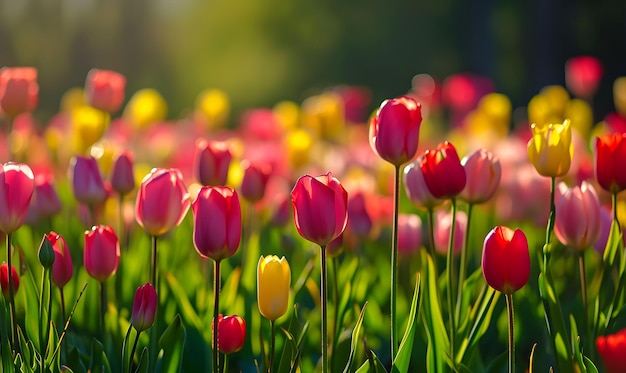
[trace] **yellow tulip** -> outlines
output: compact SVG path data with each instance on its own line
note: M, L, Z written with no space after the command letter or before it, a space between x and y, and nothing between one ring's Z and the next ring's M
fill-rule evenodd
M257 289L258 305L260 313L269 320L275 320L282 316L286 313L288 306L291 278L291 274L289 264L284 256L279 259L276 255L272 255L265 257L261 256L258 263L257 278Z
M570 120L566 120L561 124L549 124L539 125L534 123L531 125L532 137L528 143L528 155L531 162L540 175L550 177L555 177L564 176L569 170L573 153L571 129Z
M167 115L167 103L160 93L154 89L145 88L137 91L131 98L124 110L123 117L127 119L137 127L139 128L143 128L153 123L164 120Z
M229 97L224 91L217 89L208 89L199 94L196 103L196 109L206 118L209 129L217 129L225 127L227 123L230 114L231 106Z
M90 147L102 138L109 124L110 120L109 114L92 107L84 105L76 108L72 112L72 131L73 147L75 152L82 154L88 151Z

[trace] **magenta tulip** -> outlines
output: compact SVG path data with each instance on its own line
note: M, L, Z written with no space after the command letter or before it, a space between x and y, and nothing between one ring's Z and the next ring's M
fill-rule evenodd
M65 240L62 236L53 231L52 231L45 236L50 243L54 251L55 258L52 267L52 281L57 287L62 288L71 280L73 273L73 267L72 260L69 249Z
M441 254L446 255L449 245L450 231L452 224L452 213L448 211L438 211L436 215L434 230L434 238L436 251ZM460 254L463 248L463 243L467 226L467 214L463 211L457 211L455 218L455 226L453 248L453 254Z
M121 195L124 195L132 191L135 187L135 179L133 169L133 159L132 154L128 151L124 151L115 158L111 174L111 188Z
M119 262L120 256L120 248L117 236L112 228L108 226L98 225L85 232L84 265L89 275L93 278L100 282L104 282L116 273Z
M131 325L139 332L144 331L152 326L154 322L157 308L158 300L156 291L152 284L148 283L138 287L136 291L133 303Z
M87 205L97 205L103 203L107 197L107 192L105 188L102 176L97 162L95 158L91 156L75 156L70 163L70 178L72 181L73 193L76 200Z
M62 205L59 197L53 185L53 181L51 176L46 174L38 174L34 180L34 191L31 200L27 222L32 225L41 219L48 219L60 213L62 209Z
M26 220L32 195L34 190L34 176L32 170L27 165L9 162L0 167L0 229L7 234L15 232Z
M241 164L244 173L240 189L241 195L244 199L253 203L259 201L264 197L267 184L271 175L272 168L269 164L244 160Z
M202 139L197 141L194 156L193 168L195 177L203 186L214 186L225 185L227 181L229 168L232 156L228 146L225 142L209 141Z

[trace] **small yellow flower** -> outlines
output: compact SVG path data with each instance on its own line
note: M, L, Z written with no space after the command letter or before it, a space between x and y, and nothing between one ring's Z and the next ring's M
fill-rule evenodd
M571 138L571 128L569 120L565 120L563 123L539 125L534 123L531 125L532 137L528 143L528 155L531 162L540 175L548 177L555 177L564 176L569 170L573 153L573 148Z
M217 89L209 89L201 92L196 101L196 110L202 114L206 118L207 122L208 128L213 130L222 128L226 126L230 114L231 106L229 97L224 91Z
M258 263L257 278L257 287L258 307L261 314L269 320L275 320L282 316L286 313L288 307L291 278L290 266L284 256L279 259L276 255L271 255L266 257L261 256Z
M167 104L165 100L157 90L146 88L137 91L131 98L124 110L123 116L138 128L143 128L151 124L165 119L167 115Z

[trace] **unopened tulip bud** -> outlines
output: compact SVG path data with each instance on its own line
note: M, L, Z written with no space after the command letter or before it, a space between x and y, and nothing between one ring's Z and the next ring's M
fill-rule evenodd
M133 161L131 153L128 150L118 155L114 162L111 175L111 188L121 195L124 195L132 191L135 187L135 180L133 168Z
M236 315L230 316L224 316L220 314L218 317L218 348L221 353L226 354L234 353L239 351L244 347L246 332L246 325L245 320L241 317ZM214 326L212 323L212 330L214 330Z
M548 177L558 177L566 175L570 168L573 151L570 121L566 119L563 123L549 124L531 124L532 137L529 141L527 147L529 159L539 174Z
M39 248L38 255L39 260L42 265L45 269L51 269L55 260L55 255L54 250L50 241L48 240L46 235L44 235Z
M436 149L426 151L421 159L420 166L426 185L433 196L437 198L454 198L464 190L466 183L466 174L455 148L450 142L446 141L439 144Z
M0 167L0 230L8 234L15 232L25 221L28 214L29 207L34 188L34 176L32 170L26 165L9 162Z
M4 298L8 299L10 296L8 270L8 264L4 261L0 266L0 285ZM12 266L11 270L13 290L14 296L17 292L19 287L19 277L15 267Z
M502 171L498 157L484 149L480 149L463 158L461 162L464 168L467 179L467 184L459 196L469 203L482 203L488 201L495 193L499 185Z
M114 275L118 267L120 256L120 246L117 236L111 227L102 225L95 227L90 230L85 232L84 265L89 275L100 282L104 282L109 278Z
M291 273L289 264L285 257L279 258L273 255L263 257L262 255L258 263L257 274L257 291L258 307L261 314L266 318L270 320L276 320L287 312L291 282Z
M271 164L255 163L245 160L241 163L241 167L244 173L242 182L241 183L241 194L243 198L253 203L261 200L264 196L267 184L271 175Z
M133 304L131 324L139 332L143 331L151 327L154 322L157 308L158 300L156 291L152 284L148 283L138 287L136 291Z
M605 336L598 336L595 342L597 350L605 369L606 373L619 373L623 372L626 365L626 329L622 329L617 333Z

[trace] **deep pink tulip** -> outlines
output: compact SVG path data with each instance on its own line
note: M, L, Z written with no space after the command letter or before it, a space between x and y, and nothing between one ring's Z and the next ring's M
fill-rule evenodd
M582 251L590 247L599 239L602 229L601 208L598 196L593 186L584 180L580 186L576 186L571 188L567 188L564 183L559 185L560 195L557 199L556 208L556 217L554 231L559 241L569 248Z
M414 99L407 96L403 96L397 98L386 100L382 103L375 115L370 118L369 131L370 144L375 153L379 155L384 160L396 166L406 163L414 157L417 151L419 140L419 132L422 119L421 110L421 106Z
M52 231L45 236L50 243L54 251L55 258L52 267L52 281L57 287L62 288L71 280L73 273L73 267L72 260L69 249L65 240L62 236L53 231Z
M107 193L101 173L96 159L91 156L74 156L70 163L70 178L72 181L73 193L76 200L87 205L98 205L104 202L107 197Z
M362 237L368 236L371 232L373 225L372 217L367 207L366 199L367 197L365 192L359 190L349 196L348 201L348 221L346 229L357 236Z
M418 252L422 244L422 223L420 217L415 214L398 214L398 254L404 256L409 256Z
M115 274L119 263L120 255L120 246L117 236L112 228L108 226L98 225L85 232L84 265L89 275L98 281L103 282Z
M500 182L502 172L500 163L498 157L483 148L475 151L462 159L461 163L464 168L467 181L465 187L459 196L468 203L482 203L488 201L495 194Z
M9 283L8 272L8 264L4 261L0 266L0 286L4 297L7 299L10 297ZM17 272L14 266L12 266L11 270L12 278L13 292L14 296L17 292L19 287L19 277Z
M205 186L216 186L225 185L227 181L229 168L232 156L227 143L215 141L208 141L204 139L200 139L196 143L193 166L194 174L199 183Z
M124 151L115 158L111 174L111 186L119 195L124 195L132 191L135 187L135 180L133 168L133 159L132 154L128 151Z
M15 67L13 68L5 67L0 69L0 109L9 116L12 117L25 112L31 112L36 108L38 101L39 87L37 83L37 69L29 67Z
M178 169L165 169L160 168L152 170L149 174L145 176L138 191L135 208L136 219L139 224L146 232L152 236L161 236L180 224L188 210L191 202L187 189L183 181L182 174Z
M264 196L268 181L271 175L272 168L270 164L257 162L252 162L245 160L240 164L244 173L240 189L242 198L254 203L260 201Z
M144 331L152 326L154 322L157 308L158 300L156 291L152 284L148 283L138 287L135 294L132 311L132 316L131 323L138 332Z
M482 269L485 280L492 288L503 293L511 294L524 286L528 281L530 274L530 259L527 239L524 233L519 229L513 230L507 227L501 226L497 226L489 232L484 241L482 260Z
M329 173L315 177L306 175L299 178L291 193L292 204L294 211L294 218L296 227L300 235L304 238L323 247L336 238L343 232L347 224L348 216L347 212L348 194L339 181Z
M218 317L218 348L221 353L225 354L229 354L240 351L244 347L246 332L246 325L245 320L241 317L236 315L230 316L224 316L220 314ZM214 330L214 326L212 323L212 330Z
M32 171L28 165L9 162L0 167L0 229L7 234L15 232L26 220L32 195L34 190L34 176Z
M34 192L32 196L27 220L29 224L35 223L41 219L48 219L60 213L62 209L62 205L59 197L53 185L53 181L51 176L46 174L38 174L34 180Z
M109 113L113 113L119 110L123 103L125 94L126 79L122 74L108 70L92 69L88 72L85 84L85 100L87 104L98 109Z
M603 74L603 66L597 58L590 56L578 56L568 60L565 65L565 81L567 87L575 96L588 99L592 97L597 90Z
M427 210L433 209L443 203L443 200L435 197L430 191L426 184L422 170L420 165L424 156L420 156L419 158L407 165L404 169L404 185L406 194L414 205L419 208L423 208Z
M432 195L437 198L454 198L464 190L466 183L466 175L455 148L450 142L446 141L439 144L436 149L426 151L423 156L420 165L425 182Z
M240 203L237 193L234 189L222 186L210 187L206 186L201 189L192 205L194 220L193 239L196 249L200 256L218 261L234 255L238 249L242 232L242 223Z
M436 215L434 230L434 238L436 251L441 254L446 255L449 245L450 232L452 221L452 213L448 211L438 211ZM456 216L453 249L453 254L460 254L463 248L463 243L466 231L467 223L467 214L463 211L457 211Z

